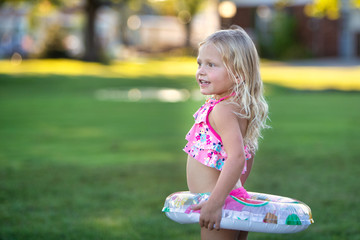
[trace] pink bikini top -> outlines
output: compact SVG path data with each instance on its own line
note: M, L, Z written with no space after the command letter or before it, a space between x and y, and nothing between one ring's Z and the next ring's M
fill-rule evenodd
M197 112L193 115L195 119L195 123L190 130L186 136L187 143L183 150L192 157L201 163L209 167L211 167L221 171L225 161L227 159L227 155L223 147L223 144L221 138L214 129L210 125L208 117L214 106L228 97L224 97L219 100L212 98L208 99L205 104L200 107ZM251 157L248 146L244 146L245 154L245 160L250 159ZM246 167L247 165L245 161L245 165L242 174L246 173Z

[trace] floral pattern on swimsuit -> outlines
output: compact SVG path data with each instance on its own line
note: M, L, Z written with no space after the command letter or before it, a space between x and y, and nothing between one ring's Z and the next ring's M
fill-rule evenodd
M187 134L186 137L187 143L183 150L192 157L201 163L209 167L211 167L221 171L225 161L227 159L227 155L223 147L223 144L221 138L211 126L208 120L208 116L211 111L215 105L225 99L226 97L219 100L212 98L208 99L205 104L200 107L197 112L193 115L195 119L195 123ZM245 160L251 159L251 156L248 146L244 146L245 154ZM246 160L245 162L245 166L242 174L246 173Z

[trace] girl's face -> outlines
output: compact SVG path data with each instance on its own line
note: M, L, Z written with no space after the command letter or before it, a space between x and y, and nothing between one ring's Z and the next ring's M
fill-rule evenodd
M197 60L198 64L198 68L196 74L196 78L198 83L200 87L200 92L204 95L213 95L217 99L227 96L231 94L234 83L230 77L226 68L222 60L222 56L212 43L208 43L203 45L199 48L199 52Z

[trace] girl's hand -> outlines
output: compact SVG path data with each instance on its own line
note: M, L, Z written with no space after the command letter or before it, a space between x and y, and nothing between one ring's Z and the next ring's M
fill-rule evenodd
M209 230L214 230L212 229L220 230L220 224L222 216L222 208L221 204L220 206L213 205L207 201L206 201L194 206L190 209L195 210L201 210L200 213L200 219L199 221L200 227L204 227L208 229Z

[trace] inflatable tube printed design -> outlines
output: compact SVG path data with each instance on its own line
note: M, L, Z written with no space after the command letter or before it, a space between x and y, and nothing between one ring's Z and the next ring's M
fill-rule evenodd
M305 230L310 224L314 223L310 208L305 204L297 200L286 197L279 196L261 193L249 192L250 198L239 198L232 196L228 196L223 207L223 214L220 226L221 228L256 232L279 233L293 233ZM191 206L195 205L207 200L211 194L207 193L193 194L189 192L178 192L172 194L167 197L162 211L171 219L176 222L183 224L199 223L200 211L195 211L191 210Z

